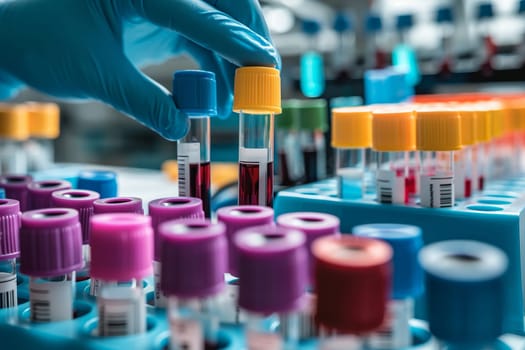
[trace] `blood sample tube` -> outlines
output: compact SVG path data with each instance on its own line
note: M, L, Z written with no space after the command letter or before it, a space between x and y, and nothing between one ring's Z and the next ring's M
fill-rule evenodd
M239 114L239 195L238 201L239 205L262 205L271 207L273 203L273 169L274 125L274 113L281 113L280 80L279 72L276 68L264 67L241 67L236 70L234 89L234 98L233 111Z
M348 78L351 76L352 70L355 60L355 52L356 54L355 45L356 40L352 20L352 18L342 11L336 14L335 17L332 28L336 32L337 38L336 48L333 52L332 59L335 76L340 79L344 78Z
M55 206L52 203L52 192L69 189L72 187L70 182L62 180L44 180L42 181L34 181L28 185L28 210L32 210L50 208Z
M276 220L279 227L298 230L304 233L306 240L306 245L308 256L308 279L307 290L304 296L304 302L299 315L300 318L299 323L300 324L299 335L300 340L312 338L318 335L317 329L314 318L315 302L315 290L313 289L314 277L314 259L311 253L311 247L316 238L327 236L339 235L339 230L340 222L338 218L329 214L310 212L296 212L280 215ZM284 334L287 330L282 330Z
M209 220L193 219L183 219L164 223L159 226L161 244L162 280L161 289L168 298L168 307L167 312L170 325L171 335L170 340L172 349L202 350L210 348L218 348L219 317L218 313L221 293L225 286L224 274L227 266L227 242L225 236L225 226L221 223L212 224Z
M317 293L316 314L316 319L321 331L321 337L319 341L319 349L343 350L350 349L360 349L363 341L358 337L377 329L383 324L390 292L392 251L389 245L384 242L373 239L348 235L330 236L319 238L313 243L312 251L315 261L315 289Z
M0 105L0 174L23 174L27 173L27 157L24 145L29 137L29 131L27 109L22 105L1 104Z
M321 96L325 89L325 85L324 62L322 54L318 50L318 39L321 29L321 25L318 21L310 19L306 19L302 21L302 31L306 34L308 41L308 49L301 55L300 62L300 85L301 91L305 97L313 98Z
M473 193L473 181L477 179L476 165L475 167L473 152L474 146L477 142L476 133L477 114L472 109L467 106L459 106L459 110L461 125L461 139L462 149L456 153L454 168L454 185L455 199L460 200L467 199L471 197Z
M337 108L332 110L332 135L331 140L332 146L336 151L336 174L338 178L338 187L339 197L345 199L359 199L364 197L367 186L366 180L371 181L370 169L367 165L366 156L366 152L372 145L372 117L370 109L361 107L351 107L349 108Z
M2 234L0 237L0 309L14 308L18 305L17 300L17 279L16 258L20 256L19 241L19 232L21 215L18 201L10 199L0 199L0 227L2 227ZM6 318L2 317L1 320L2 323L16 321L16 312L11 312Z
M39 103L33 102L31 103L26 103L25 107L27 111L29 120L29 135L30 139L26 142L25 148L27 153L28 161L28 171L38 171L48 169L54 164L54 140L60 135L60 110L58 105L54 103Z
M352 229L353 235L377 239L384 241L390 245L393 251L392 269L393 267L391 296L387 308L387 313L385 321L379 331L373 333L367 338L368 347L372 349L403 349L412 347L412 335L410 329L410 321L414 313L414 301L423 293L423 272L418 261L418 254L423 244L421 229L415 226L398 224L370 224L357 226Z
M503 277L508 265L507 256L498 248L481 242L462 240L436 242L423 248L419 255L420 262L426 273L426 303L430 330L441 343L440 349L468 350L479 349L502 349L508 347L501 347L497 339L503 332L503 323L505 298Z
M82 250L82 235L77 210L62 208L47 208L22 213L20 236L20 272L30 277L29 287L31 320L37 322L51 322L69 320L73 318L73 304L75 293L75 272L83 267Z
M297 100L283 100L282 113L275 121L276 144L278 159L278 171L279 183L284 186L290 186L295 184L304 177L304 167L302 159L302 155L297 145L298 141L297 122Z
M274 221L274 213L273 209L262 206L255 206L246 205L242 206L231 206L220 208L217 212L217 219L225 225L228 244L228 266L227 271L230 275L226 288L226 293L220 313L221 322L237 324L244 321L244 316L241 312L237 304L240 280L238 279L239 273L238 257L234 243L234 236L240 230L251 227L265 225L273 225Z
M178 108L189 117L190 126L188 132L177 144L178 180L179 196L195 197L201 199L206 218L211 216L210 189L211 184L210 165L210 116L217 115L216 88L215 74L207 71L189 70L175 72L173 80L173 95L174 101Z
M235 235L234 242L238 253L240 286L238 305L246 312L245 335L247 350L265 349L270 350L290 350L298 348L299 329L298 318L300 308L306 288L308 271L307 266L307 255L304 235L299 231L266 225L248 228L240 231ZM279 331L279 326L288 330L284 336Z
M28 206L28 186L32 181L32 177L29 175L8 174L0 176L0 187L5 190L5 197L8 198L18 200L20 205L20 210L23 212L27 210Z
M160 307L166 307L167 300L161 292L161 269L159 231L159 225L166 221L181 219L204 219L204 213L201 199L189 197L168 197L151 201L148 205L154 236L154 247L153 268L154 274L155 306Z
M326 178L326 147L324 133L327 129L327 107L325 99L316 99L314 100L298 100L297 111L297 123L299 134L299 141L302 152L302 158L304 165L305 182L314 182Z
M414 114L411 108L407 107L386 107L373 110L372 115L372 149L377 152L377 163L376 184L377 200L381 203L392 203L401 204L409 202L411 194L415 193L416 189L416 175L413 169L410 168L410 152L415 150L416 143L415 120Z
M476 156L475 154L478 179L475 184L475 190L480 192L484 190L487 179L488 181L490 167L492 163L492 158L490 152L490 148L489 143L492 137L492 132L490 115L483 104L479 103L474 105L475 111L477 115L476 132L478 143L475 147Z
M143 203L141 198L135 197L110 197L108 198L100 199L96 200L93 204L94 214L111 213L131 213L144 214Z
M93 202L99 198L99 194L97 192L85 190L75 190L67 189L53 192L51 198L52 206L57 207L74 209L78 212L82 233L82 252L84 263L83 269L77 272L77 281L82 281L89 278L90 258L90 250L89 241L91 228L90 225L90 220L93 215Z
M117 184L117 177L116 173L112 171L102 170L94 170L92 171L83 171L79 173L77 187L78 189L91 190L99 193L101 198L116 197L118 189Z
M91 251L91 276L101 282L97 293L98 321L98 336L120 336L144 333L146 329L146 309L145 296L143 288L143 278L152 275L153 235L150 217L138 214L122 213L94 215L91 220L91 235L90 239Z
M416 124L417 134L417 148L420 152L420 205L424 207L434 207L438 208L453 207L455 202L454 189L454 151L461 150L461 124L458 110L431 108L417 110Z

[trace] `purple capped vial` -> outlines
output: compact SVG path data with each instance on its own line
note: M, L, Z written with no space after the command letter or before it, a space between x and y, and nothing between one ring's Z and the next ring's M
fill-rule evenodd
M40 209L49 208L53 207L51 196L54 191L69 189L71 188L71 183L67 181L63 180L46 180L42 181L37 181L33 182L28 185L28 210L33 210Z
M144 214L142 199L137 197L110 197L108 198L99 199L94 202L94 214L113 213L131 213Z
M32 177L29 175L8 174L0 176L0 187L5 190L5 197L10 199L14 199L19 201L20 208L21 212L28 210L28 186L32 181Z
M10 199L0 199L0 226L1 230L0 235L0 309L13 308L17 307L17 282L16 259L19 255L20 251L19 246L19 232L21 215L18 201Z

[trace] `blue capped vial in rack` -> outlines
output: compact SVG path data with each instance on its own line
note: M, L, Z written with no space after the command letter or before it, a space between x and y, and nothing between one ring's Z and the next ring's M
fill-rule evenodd
M321 30L321 25L318 21L309 19L302 22L302 31L308 36L309 46L306 52L301 55L300 62L300 83L301 91L304 96L312 98L318 97L322 95L325 89L325 84L324 61L322 54L318 50L318 35Z

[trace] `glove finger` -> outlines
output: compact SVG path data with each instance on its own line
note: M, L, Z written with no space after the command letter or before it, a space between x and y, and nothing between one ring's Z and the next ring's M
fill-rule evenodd
M279 56L273 45L266 39L235 19L201 0L120 0L119 4L123 6L130 6L136 14L160 26L172 29L194 42L220 55L237 66L255 65L276 66L279 62Z

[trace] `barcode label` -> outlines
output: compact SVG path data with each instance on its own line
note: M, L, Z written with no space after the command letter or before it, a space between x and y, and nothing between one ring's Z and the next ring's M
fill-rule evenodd
M440 208L451 207L454 205L454 175L441 175L439 174L430 176L426 175L421 175L421 187L420 192L421 206L426 207Z
M397 176L395 171L382 169L378 171L376 179L377 195L379 203L392 204L390 203L403 204L405 201L405 178L402 176Z
M247 348L250 350L281 350L283 347L283 343L282 339L280 335L276 333L268 333L258 332L247 330L246 336Z
M190 196L191 181L195 181L195 179L191 179L190 172L190 164L198 164L200 160L200 143L184 143L180 142L178 145L177 157L178 165L178 178L179 196Z
M17 278L16 274L7 273L3 272L0 272L0 309L12 308L17 306Z
M137 289L117 287L104 287L97 299L99 312L99 335L104 336L119 336L135 334L145 332L146 328L146 315L145 300L141 291Z
M266 189L267 183L266 178L272 174L267 174L267 166L269 157L274 156L269 154L268 149L264 148L248 148L240 147L239 162L247 163L258 164L259 168L258 195L258 205L265 206L267 201L266 195L267 193Z
M70 280L62 281L30 281L30 298L31 320L38 322L53 322L66 320L70 320L73 315L73 298L74 282Z
M204 350L204 345L203 332L201 324L197 320L185 319L170 319L171 331L171 349L192 350Z
M165 308L167 305L167 299L163 292L161 290L161 263L157 261L153 261L154 277L154 284L155 300L154 298L155 306L158 307Z
M371 334L371 335L368 339L368 343L372 349L382 350L408 348L411 344L411 335L409 322L412 316L411 310L414 308L411 300L401 300L397 301L393 300L388 303L384 322L380 329Z

